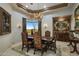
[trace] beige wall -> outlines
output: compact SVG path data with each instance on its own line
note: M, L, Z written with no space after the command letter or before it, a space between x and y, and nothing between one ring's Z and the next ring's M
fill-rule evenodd
M52 35L53 31L53 24L52 26L53 22L53 17L63 16L68 15L73 15L73 13L74 7L71 7L61 10L55 12L49 15L45 15L42 20L42 25L46 24L44 23L48 24L48 28L46 29L45 29L43 25L42 27L42 36L46 35L45 34L45 31L47 30L51 31L51 36L54 36ZM75 20L71 19L72 23L70 24L72 24L71 29L74 29L74 21Z
M12 39L12 33L6 35L0 36L0 56L2 53L3 52L12 44L10 43ZM0 7L2 7L11 14L12 14L12 10L13 11L9 5L7 4L0 4ZM6 6L7 6L7 7L6 8Z
M11 33L9 34L4 35L0 36L0 55L4 52L5 52L7 48L8 48L13 44L18 42L21 41L21 34L20 36L22 29L23 28L18 29L20 28L17 28L17 24L21 23L20 24L22 23L22 17L26 17L25 16L17 12L13 11L10 5L5 3L6 4L2 4L1 2L0 7L2 7L11 14Z

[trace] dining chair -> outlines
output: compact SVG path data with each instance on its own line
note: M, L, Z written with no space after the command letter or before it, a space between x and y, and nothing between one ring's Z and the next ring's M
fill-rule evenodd
M56 54L56 48L57 50L56 45L56 41L58 38L58 36L56 32L54 32L53 35L52 41L50 43L51 48L53 48L53 50Z
M22 37L22 50L25 48L27 48L27 52L28 52L30 47L32 44L32 42L28 41L27 36L28 38L28 34L25 32L23 32L21 33Z
M38 32L35 32L33 36L34 38L34 55L36 51L39 50L41 51L41 55L43 55L43 54L46 50L46 48L47 46L43 44L42 43L42 39Z
M45 36L48 41L48 45L47 49L49 49L55 52L56 54L56 43L57 35L54 34L54 37L52 37L50 36L51 32L50 31L46 31L45 34Z
M71 46L69 45L73 46L72 41L70 41L75 39L73 32L74 33L73 31L69 31L69 42L68 46Z

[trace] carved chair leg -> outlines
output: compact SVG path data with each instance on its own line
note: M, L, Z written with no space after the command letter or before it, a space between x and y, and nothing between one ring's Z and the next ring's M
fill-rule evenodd
M27 53L29 50L29 46L27 46Z
M36 48L34 48L34 53L35 55Z
M44 50L45 49L41 49L41 56L43 56Z
M24 45L22 45L22 50L23 52Z
M56 54L56 44L54 47L54 51Z
M22 50L23 52L23 48L22 46Z

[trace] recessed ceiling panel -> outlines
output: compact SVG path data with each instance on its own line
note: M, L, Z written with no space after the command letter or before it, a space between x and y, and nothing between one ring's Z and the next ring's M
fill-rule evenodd
M60 4L61 3L20 3L24 6L28 6L28 9L35 10L44 9L42 8L53 6Z

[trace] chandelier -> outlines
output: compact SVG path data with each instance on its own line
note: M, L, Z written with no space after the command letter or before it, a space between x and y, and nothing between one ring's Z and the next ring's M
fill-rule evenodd
M32 13L30 14L30 18L35 19L40 19L41 20L43 16L42 13L38 12L39 13Z
M35 13L33 14L35 19L42 19L42 13Z
M38 12L31 13L31 18L41 20L43 16L41 12L38 11ZM38 2L37 6L38 5L37 9L39 10L39 6L40 6ZM33 3L30 4L33 5Z

